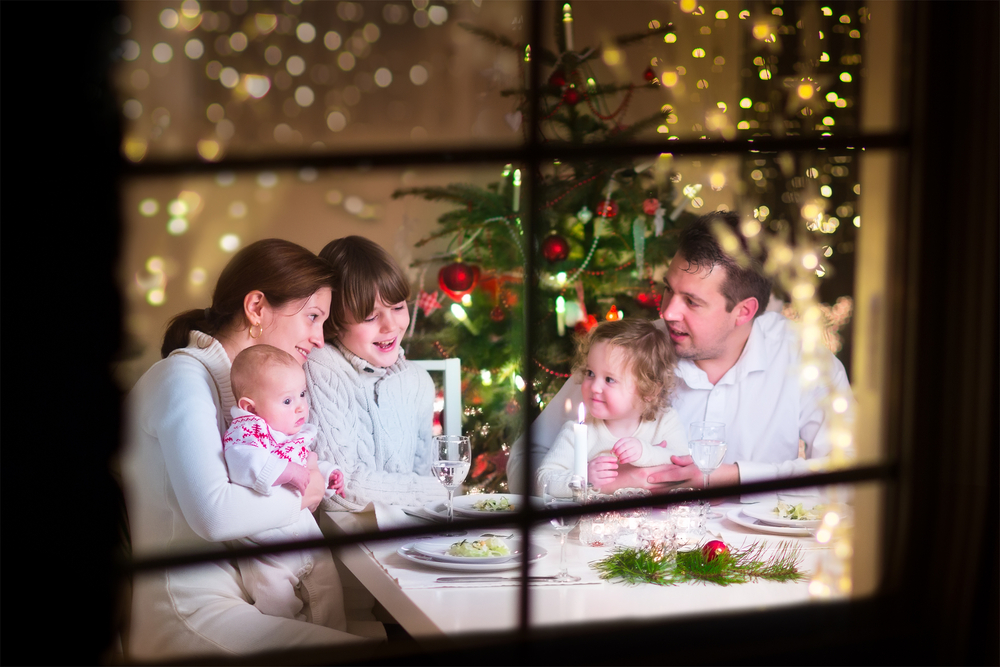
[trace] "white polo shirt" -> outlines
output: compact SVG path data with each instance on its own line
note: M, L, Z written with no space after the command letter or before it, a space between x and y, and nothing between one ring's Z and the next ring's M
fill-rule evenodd
M726 423L727 451L724 462L738 464L741 482L746 483L806 473L830 453L831 448L823 402L828 393L828 384L804 386L801 380L800 365L801 348L795 327L779 312L765 312L754 321L749 338L737 363L713 386L705 373L690 360L681 360L677 369L679 379L672 403L685 427L695 421L719 421ZM566 420L572 418L582 397L579 383L571 379L564 384L532 425L535 466L539 465ZM509 486L513 492L521 492L524 453L522 437L512 447L507 469ZM830 385L849 397L851 390L843 364L831 353L824 351ZM799 438L805 442L805 460L798 458Z

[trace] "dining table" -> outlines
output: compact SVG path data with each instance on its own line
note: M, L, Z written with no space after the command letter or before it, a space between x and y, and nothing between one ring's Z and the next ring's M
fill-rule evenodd
M517 558L497 570L481 567L471 569L430 561L413 551L413 544L429 539L450 541L475 540L485 533L518 539L520 529L514 524L466 531L464 535L441 537L442 532L463 530L459 517L450 526L425 508L403 508L372 503L361 512L322 511L319 524L326 536L342 536L402 527L426 526L426 536L391 539L377 538L336 548L336 557L416 641L429 641L464 634L510 633L520 624L520 562ZM619 580L603 580L593 564L611 554L616 545L591 546L580 541L579 526L570 533L565 547L569 574L580 578L570 584L544 579L530 581L529 625L532 629L600 622L622 622L773 609L818 602L810 591L810 578L831 554L829 546L819 543L810 531L758 530L755 521L742 513L749 505L734 500L712 506L722 517L708 520L702 543L718 538L732 550L763 546L765 555L784 546L797 546L801 556L799 570L807 576L796 582L757 581L726 585L699 582L664 585L649 583L627 584ZM532 577L550 577L560 570L560 536L547 521L531 528L530 543L536 551L527 572Z

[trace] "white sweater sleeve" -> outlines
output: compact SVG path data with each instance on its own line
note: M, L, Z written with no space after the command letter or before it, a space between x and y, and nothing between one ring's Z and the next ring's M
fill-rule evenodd
M572 474L575 457L575 442L573 426L574 421L567 421L560 430L554 442L545 454L534 477L534 493L541 494L546 482L554 485L553 489L558 491L558 495L567 497L571 495L568 482Z
M349 381L350 370L343 372L321 363L310 363L306 365L308 390L312 402L309 420L316 424L318 430L315 449L320 459L334 462L342 468L345 479L344 498L332 497L330 501L351 510L360 510L372 501L411 506L420 505L445 496L447 492L436 479L413 472L387 472L378 463L379 458L384 458L384 452L377 451L377 446L392 446L392 443L375 443L372 432L370 397ZM425 456L421 464L430 465Z
M186 521L196 534L209 541L223 541L241 538L270 529L290 525L298 520L301 508L299 496L284 488L274 489L271 496L264 496L251 489L230 481L224 458L219 416L213 392L213 380L203 365L192 358L179 355L169 359L162 369L159 382L152 378L154 396L142 402L141 427L159 442L171 488Z
M633 465L640 467L650 467L671 463L670 457L676 455L686 455L690 453L685 429L675 409L669 407L656 421L652 434L646 442L644 438L642 442L643 450L641 456ZM665 441L667 444L666 448L655 446Z

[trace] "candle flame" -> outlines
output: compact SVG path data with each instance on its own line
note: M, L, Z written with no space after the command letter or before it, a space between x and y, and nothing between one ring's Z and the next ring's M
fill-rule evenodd
M585 421L586 415L586 411L584 403L580 402L578 410L578 423L583 424Z

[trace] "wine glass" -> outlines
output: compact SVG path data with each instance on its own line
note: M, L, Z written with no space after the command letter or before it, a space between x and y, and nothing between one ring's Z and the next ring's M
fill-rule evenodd
M689 431L689 445L692 457L696 465L703 474L705 488L709 487L709 474L717 469L721 464L726 452L725 424L720 422L711 422L705 421L691 423ZM717 512L710 512L709 518L716 519L721 518L721 514Z
M582 477L573 475L569 479L570 497L566 496L560 480L546 480L543 489L543 501L546 509L557 509L582 505L584 501L585 485ZM578 522L580 517L553 517L550 522L560 535L560 569L554 580L562 582L570 582L579 581L580 577L568 574L568 570L566 562L566 545L567 535Z
M445 435L435 435L434 439L436 448L436 457L431 470L448 492L448 523L453 522L453 492L462 485L470 469L471 463L471 445L469 436Z

